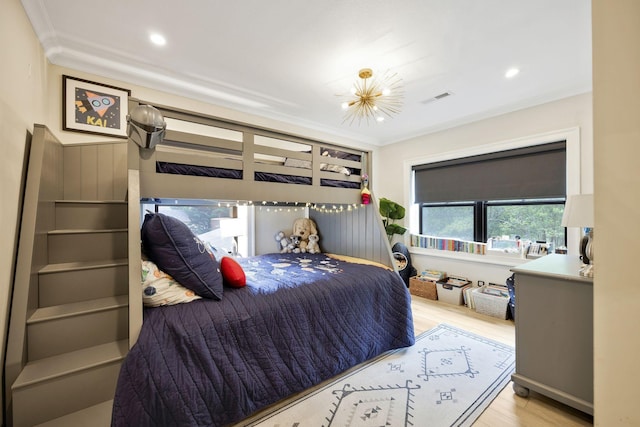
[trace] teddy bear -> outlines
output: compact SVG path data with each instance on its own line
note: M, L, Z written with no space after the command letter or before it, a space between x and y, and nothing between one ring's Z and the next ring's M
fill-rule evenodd
M308 218L299 218L294 221L292 234L300 237L300 243L299 247L301 252L307 252L307 247L309 240L309 236L313 234L318 234L317 228L315 223L312 219Z
M286 253L291 252L292 247L290 239L286 237L285 233L281 231L280 231L275 235L275 239L278 243L279 241L280 249L280 253Z
M306 251L311 254L320 253L321 251L319 245L319 236L316 234L311 234L308 239L308 243L306 247Z

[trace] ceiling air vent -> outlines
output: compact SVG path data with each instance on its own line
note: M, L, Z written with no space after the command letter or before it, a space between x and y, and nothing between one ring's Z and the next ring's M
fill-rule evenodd
M421 102L423 104L428 104L437 101L441 100L450 96L454 94L448 91L427 99L426 99Z

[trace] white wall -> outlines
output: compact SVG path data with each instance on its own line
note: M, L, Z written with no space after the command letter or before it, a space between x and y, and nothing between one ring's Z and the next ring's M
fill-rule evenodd
M593 145L592 122L592 95L588 93L525 109L386 146L379 149L374 157L374 172L373 177L377 197L386 197L404 204L409 212L403 223L407 226L417 223L417 210L411 211L411 198L407 164L419 159L441 156L451 152L478 151L478 147L538 140L569 132L578 128L579 138L579 159L576 163L581 172L574 187L585 193L593 192ZM464 276L475 282L481 280L486 282L503 283L510 274L510 267L523 261L515 260L493 260L487 263L487 257L479 256L460 256L454 253L441 252L435 256L424 254L424 251L412 249L412 261L418 270L429 268L441 270L451 274ZM556 141L552 139L546 142Z
M595 418L597 426L640 426L640 414L637 401L638 377L638 356L640 352L640 335L638 325L640 294L635 248L640 240L640 173L638 167L640 156L640 51L636 43L640 38L640 3L636 0L593 0L594 104L595 247L594 310Z

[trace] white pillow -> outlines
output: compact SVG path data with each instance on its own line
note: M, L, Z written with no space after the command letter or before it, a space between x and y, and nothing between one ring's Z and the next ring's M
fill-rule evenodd
M292 158L286 158L283 166L292 167L310 169L311 167L311 161Z
M350 169L340 165L321 163L320 168L321 170L326 171L341 173L349 177L351 173Z
M142 287L143 305L150 307L155 307L190 302L201 298L191 290L181 285L177 282L169 275L160 270L153 262L146 260L142 260Z

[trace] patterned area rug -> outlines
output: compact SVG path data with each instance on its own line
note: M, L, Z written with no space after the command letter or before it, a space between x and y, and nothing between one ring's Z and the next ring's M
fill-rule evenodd
M348 372L326 385L269 412L243 425L265 427L345 426L351 427L418 426L470 426L509 382L515 366L515 352L512 347L445 324L441 324L417 337L415 345L409 348L391 351Z

